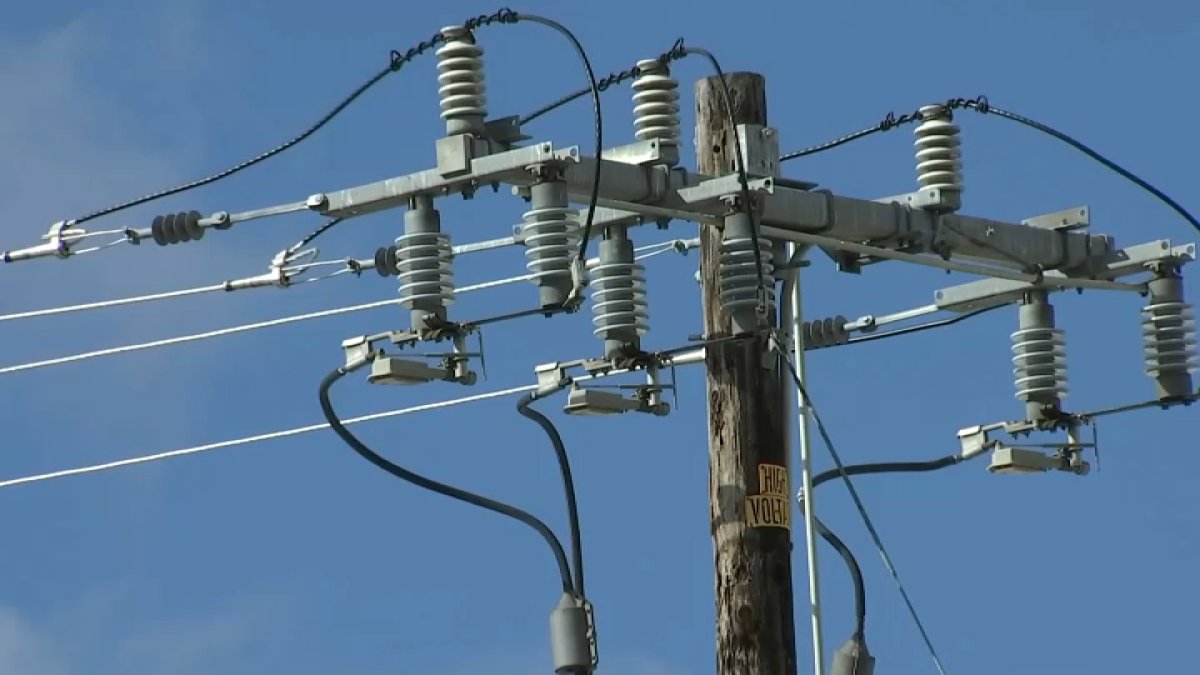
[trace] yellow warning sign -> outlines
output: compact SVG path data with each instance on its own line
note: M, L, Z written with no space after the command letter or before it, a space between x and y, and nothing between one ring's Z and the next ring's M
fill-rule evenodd
M786 497L775 495L754 495L747 497L745 503L747 524L752 527L778 527L790 529L790 504Z
M746 517L747 524L752 527L778 527L790 529L789 476L787 467L773 464L760 464L758 468L759 494L747 496L745 503Z
M759 493L763 495L770 495L788 497L789 491L789 479L787 467L773 464L760 464L758 468L759 482Z

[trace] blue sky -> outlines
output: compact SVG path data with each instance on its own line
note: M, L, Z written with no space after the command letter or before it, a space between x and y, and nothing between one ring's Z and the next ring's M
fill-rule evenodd
M141 467L0 491L0 671L25 675L249 673L548 672L547 615L557 598L551 560L534 536L510 522L411 488L367 466L327 432ZM52 222L224 167L291 135L401 49L464 17L495 9L478 3L288 2L60 2L9 7L0 30L0 184L5 186L2 248L30 245ZM771 120L787 148L809 145L928 101L986 93L995 104L1063 127L1195 207L1196 91L1188 83L1200 38L1200 10L1183 1L978 3L920 0L908 3L796 3L746 6L711 3L527 3L513 8L547 14L575 29L602 73L656 54L678 37L716 52L727 70L757 70L768 78ZM982 462L927 476L863 479L858 485L952 674L1099 675L1172 669L1191 632L1200 538L1191 504L1195 411L1137 412L1104 423L1099 473L1014 479L988 476ZM338 361L341 338L405 325L400 311L385 309L185 346L0 377L4 478L317 422L316 383ZM702 372L680 371L680 409L668 418L573 419L554 414L574 456L605 672L637 675L713 672L713 619ZM810 356L811 392L848 461L928 458L953 452L958 428L1017 416L1007 351L1016 311L1002 311L947 330ZM250 208L425 168L440 130L431 55L393 76L308 144L232 180L94 223L97 227L146 226L157 212ZM1010 220L1089 203L1095 228L1125 245L1161 238L1190 242L1196 234L1160 205L1067 148L998 119L964 115L965 212ZM0 313L166 290L255 274L318 221L301 215L253 223L182 247L120 247L75 260L29 262L0 269ZM421 471L519 504L564 527L551 452L541 432L501 400L362 427L363 438ZM210 296L0 325L3 365L394 296L395 282L370 275L295 288ZM1055 297L1070 347L1073 410L1147 399L1153 386L1141 373L1137 298L1090 293ZM567 44L542 28L523 25L482 31L492 115L523 113L581 84ZM821 494L818 511L860 554L869 584L868 640L882 672L933 673L911 622L839 486ZM838 275L820 258L804 279L808 316L877 314L928 303L933 290L965 279L925 270L879 265L860 277ZM788 175L863 198L905 192L915 185L910 132L902 129L787 167ZM534 363L598 354L586 317L507 324L488 331L489 389L530 382ZM662 257L650 264L651 348L675 347L700 327L694 257ZM458 243L504 235L521 215L516 199L491 197L444 205L444 222ZM385 389L347 382L335 394L346 416L471 393L450 384ZM326 258L367 255L397 235L401 214L385 213L345 224L320 241ZM851 633L850 589L836 559L822 550L828 649ZM462 297L452 310L459 319L528 307L537 293L525 284ZM533 135L590 151L588 106L580 103L532 127ZM508 250L460 260L456 278L464 284L523 272L520 251ZM605 97L608 143L632 140L628 87ZM690 82L708 73L691 59L676 67L690 112ZM668 233L638 232L638 244L694 234L694 225L676 222ZM803 593L797 601L801 668L809 664Z

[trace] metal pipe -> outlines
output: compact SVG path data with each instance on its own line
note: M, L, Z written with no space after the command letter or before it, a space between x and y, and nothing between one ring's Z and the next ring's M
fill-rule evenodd
M768 237L787 240L906 262L942 269L1029 283L1034 287L1063 288L1077 288L1144 292L1144 285L1089 279L1073 278L1049 274L1038 275L1011 271L1000 268L959 262L898 251L866 244L855 243L818 235L763 226L762 231Z
M797 404L796 433L798 439L802 493L805 506L803 513L805 528L805 545L808 575L808 583L814 665L814 675L823 675L824 669L823 629L819 585L819 577L815 519L815 507L813 499L809 425L807 404L799 387L795 387L793 395ZM784 325L791 332L792 348L792 358L796 373L801 382L805 382L805 356L803 330L803 317L799 267L790 267L784 285L785 303L782 308ZM803 255L804 247L790 243L787 247L789 260L796 261Z

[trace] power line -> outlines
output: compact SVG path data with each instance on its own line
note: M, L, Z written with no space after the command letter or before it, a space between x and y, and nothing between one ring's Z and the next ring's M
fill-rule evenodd
M922 621L874 524L857 490L849 476L847 469L802 380L799 376L783 345L778 342L778 336L773 336L779 356L785 364L797 389L803 398L804 406L811 414L819 433L845 484L853 502L881 557L887 570L892 577L938 671L942 675L946 675L946 671Z
M26 311L0 315L0 322L43 317L85 311L110 308L146 302L184 297L219 291L240 290L227 282L223 283L165 292ZM340 265L346 267L333 273L296 282L282 288L299 283L313 283L348 274L357 274L375 263L352 259L333 261L316 261L290 267L283 268L283 273L296 274L318 267ZM650 258L673 251L685 252L699 246L697 238L665 241L634 248L639 253L638 260ZM522 275L457 289L459 292L482 289L530 279L533 275ZM504 240L488 240L480 243L487 247L469 244L463 246L461 254L488 250ZM299 248L303 243L294 246Z
M1199 232L1200 221L1177 201L1147 181L1068 134L1045 124L1019 114L993 106L984 95L973 98L951 98L942 105L948 110L965 109L984 114L991 114L1023 125L1048 135L1067 144L1151 194L1174 211ZM897 116L891 111L878 123L827 142L781 155L780 163L832 149L856 140L921 120L919 111Z
M603 150L602 111L600 100L600 92L592 66L586 52L574 33L558 22L539 16L527 14L518 14L518 20L528 21L546 26L558 32L568 39L580 60L583 66L592 98L595 154L595 165L583 230L582 238L577 256L579 261L585 261L599 196L601 173L601 155Z
M152 341L103 349L0 368L0 375L77 362L90 359L209 339L315 319L345 314L399 304L399 298L349 306L284 317L198 333Z
M749 222L749 230L757 280L759 299L756 313L760 315L766 311L766 302L769 291L766 284L761 250L759 244L759 225L756 221L754 208L752 203L746 167L733 106L733 100L728 81L715 55L706 49L691 47L686 47L685 52L703 57L708 61L716 75L734 147L735 159L734 165L739 183L742 209Z
M91 359L199 341L306 321L362 311L400 304L401 298L391 299L288 316L197 333L97 350L14 365L0 368L1 375L72 363ZM481 290L530 280L534 275L526 274L457 288L455 294ZM652 250L642 255L639 259L651 258L676 250L684 250L675 242L665 242L644 247ZM679 240L689 247L695 240ZM320 279L336 276L343 272L338 272ZM55 310L40 310L44 312L52 312Z
M168 196L180 193L216 182L276 156L306 140L326 125L364 94L390 74L396 71L418 56L423 54L445 40L440 32L427 40L420 42L403 53L394 50L390 53L388 65L366 80L319 119L299 134L284 142L256 156L207 177L195 180L95 211L75 219L74 223L79 224ZM515 13L507 9L502 9L490 15L471 18L464 24L469 30L494 23L512 23L515 19Z
M321 380L318 391L320 406L329 426L340 439L371 464L395 477L428 491L506 516L524 524L537 532L545 541L552 552L559 570L563 591L569 593L577 591L572 580L571 570L561 542L551 529L541 520L530 513L506 503L493 499L425 477L387 459L377 453L353 434L339 418L330 401L330 389L351 370L345 367L337 367Z
M326 422L267 433L119 460L0 481L0 488L5 488L79 475L99 472L222 449L305 434L330 428ZM536 385L524 385L516 387L381 412L346 419L341 422L347 426L400 416L426 412L496 398L519 394L536 389Z
M183 297L224 290L224 284L216 284L206 286L117 299L20 312L0 315L0 322L57 315L83 311L115 307L145 302Z
M585 87L563 96L520 118L517 123L523 127L539 118L591 93L591 87ZM611 87L631 79L640 74L641 70L636 65L625 70L611 73L597 81L597 89L601 92L607 91ZM671 49L658 56L655 60L662 64L666 65L687 55L682 37L673 44Z
M330 428L328 424L313 424L304 426L168 451L97 464L4 480L0 480L0 489L24 484L103 471L157 461L309 433ZM522 385L504 389L349 418L341 421L346 426L424 412L534 391L538 389L538 385ZM670 356L672 361L679 366L700 362L696 360L684 360L688 352L697 348L690 346L686 349L666 350L658 353ZM573 378L577 382L620 374L626 371L616 371L606 374L590 374Z

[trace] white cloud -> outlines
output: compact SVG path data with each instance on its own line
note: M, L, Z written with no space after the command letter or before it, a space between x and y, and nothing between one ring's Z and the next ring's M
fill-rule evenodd
M146 0L115 9L94 8L39 35L4 34L0 44L0 86L5 106L0 118L0 249L32 245L52 222L191 177L202 143L199 113L188 95L213 74L210 56L202 52L209 36L201 2L156 3ZM254 596L208 610L134 611L139 596L124 590L114 596L87 600L60 612L35 603L0 610L0 673L19 675L97 675L141 672L174 675L214 672L256 648L256 639L288 619L287 602L278 596ZM0 398L40 412L36 418L8 414L3 421L9 432L25 439L20 455L45 457L56 465L79 460L109 437L152 446L195 435L209 412L191 405L173 405L188 375L206 367L200 360L162 352L145 354L123 369L120 383L49 370L35 377L6 377L0 380ZM73 261L41 260L0 266L0 312L177 288L221 273L215 261L246 262L245 253L197 245L188 250L184 267L173 250L113 250ZM5 364L96 347L99 340L140 340L174 333L194 309L165 303L150 311L15 322L4 326ZM124 97L132 82L162 85L152 96L171 108L172 132L159 139L142 125L143 111ZM158 491L125 489L117 498L140 504L128 512L131 520L153 514ZM110 412L126 407L121 401L137 402L142 415L151 410L156 423L129 434L128 417ZM119 11L138 15L137 34L152 38L136 44L122 38ZM236 320L237 307L221 305L200 318L218 325ZM87 410L56 418L69 388L69 407ZM9 454L1 473L11 474L14 461L29 461ZM120 541L127 546L140 529L131 527ZM97 228L128 225L130 221L118 218ZM153 474L142 474L147 489L158 483ZM35 430L55 424L53 439ZM41 452L70 447L71 455ZM98 78L97 67L109 68Z
M243 672L237 664L265 651L275 650L286 642L293 617L297 614L297 593L278 589L240 594L237 599L208 609L184 614L166 614L144 606L147 587L126 585L119 592L89 593L77 603L65 609L49 613L49 618L38 620L10 608L0 608L0 673L19 675L99 675L137 673L154 673L158 675L197 675L215 672Z
M68 671L50 641L26 621L21 615L10 609L0 608L0 672L24 675L67 675Z

